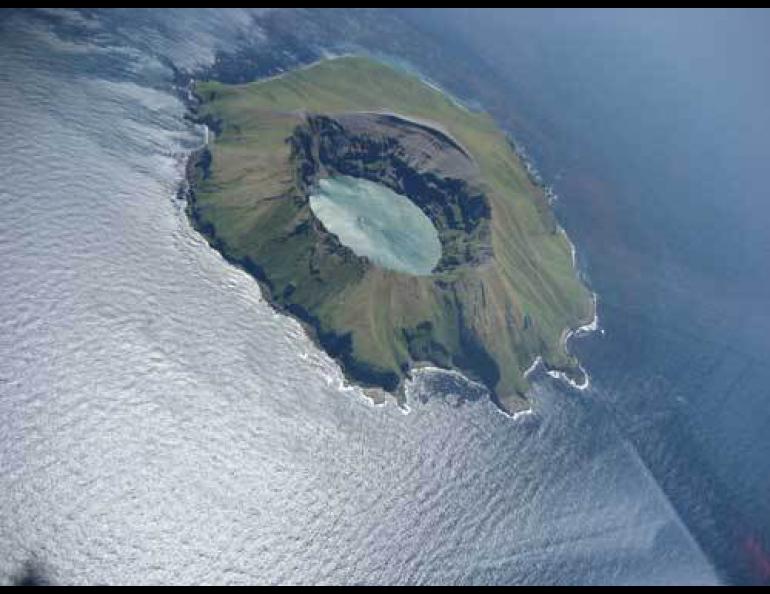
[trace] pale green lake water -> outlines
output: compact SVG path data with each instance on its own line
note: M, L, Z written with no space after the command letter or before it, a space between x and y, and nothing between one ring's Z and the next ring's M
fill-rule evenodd
M380 184L363 179L345 176L320 179L318 187L310 197L311 209L329 231L337 236L344 245L350 248L357 254L368 258L380 266L401 272L419 275L428 275L440 259L441 247L437 231L428 217L409 199Z

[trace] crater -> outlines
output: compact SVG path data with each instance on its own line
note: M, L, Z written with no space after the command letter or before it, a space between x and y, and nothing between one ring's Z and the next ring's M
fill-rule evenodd
M488 200L477 184L477 166L466 150L448 135L425 124L390 114L364 112L329 115L309 114L290 138L297 187L324 229L337 237L343 246L383 267L416 275L440 274L461 266L479 264L491 257L490 225L491 211Z

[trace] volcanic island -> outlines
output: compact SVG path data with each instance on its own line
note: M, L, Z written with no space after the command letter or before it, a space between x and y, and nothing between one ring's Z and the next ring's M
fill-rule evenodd
M212 134L207 146L193 155L188 166L188 212L195 228L228 260L242 267L257 280L271 306L299 320L317 344L337 361L349 382L404 398L403 384L419 366L454 370L487 387L498 406L512 414L529 408L527 370L538 360L549 370L580 382L584 372L566 346L566 337L595 317L595 300L575 270L571 243L556 220L542 187L533 181L505 135L487 113L469 109L420 77L366 57L343 56L247 84L226 84L212 80L194 82L193 120L207 125Z

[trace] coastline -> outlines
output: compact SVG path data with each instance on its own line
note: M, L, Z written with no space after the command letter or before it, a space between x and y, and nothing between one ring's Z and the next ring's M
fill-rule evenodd
M512 133L507 132L508 141L517 156L524 165L526 171L532 183L542 190L548 203L551 207L558 197L552 186L546 183L536 165L526 149L515 137ZM562 381L574 389L580 391L586 390L590 385L590 377L588 373L579 361L577 362L578 368L582 376L582 381L576 381L567 374L564 370L546 365L542 356L538 355L523 373L525 378L532 374L542 364L548 376ZM598 294L592 290L593 318L588 322L575 328L565 328L560 339L560 346L569 355L569 340L574 337L583 337L599 330L598 303ZM578 266L576 246L566 231L557 220L556 223L558 231L568 243L571 255L572 268L583 282L588 284L586 277Z

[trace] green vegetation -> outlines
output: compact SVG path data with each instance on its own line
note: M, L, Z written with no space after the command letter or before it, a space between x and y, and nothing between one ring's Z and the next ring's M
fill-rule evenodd
M577 374L577 362L565 351L564 332L593 318L593 299L573 271L570 244L555 222L541 189L533 184L506 139L488 115L463 109L442 93L417 78L365 58L347 57L322 62L275 78L243 85L202 82L195 86L201 102L196 116L218 128L214 142L197 159L189 211L196 227L230 260L240 263L258 279L273 305L301 319L352 380L396 392L412 366L425 362L458 370L486 384L503 407L512 412L527 407L525 370L539 354L549 367ZM431 219L439 233L443 256L431 275L415 276L381 268L342 245L312 213L307 198L320 178L346 174L376 181L412 199Z

